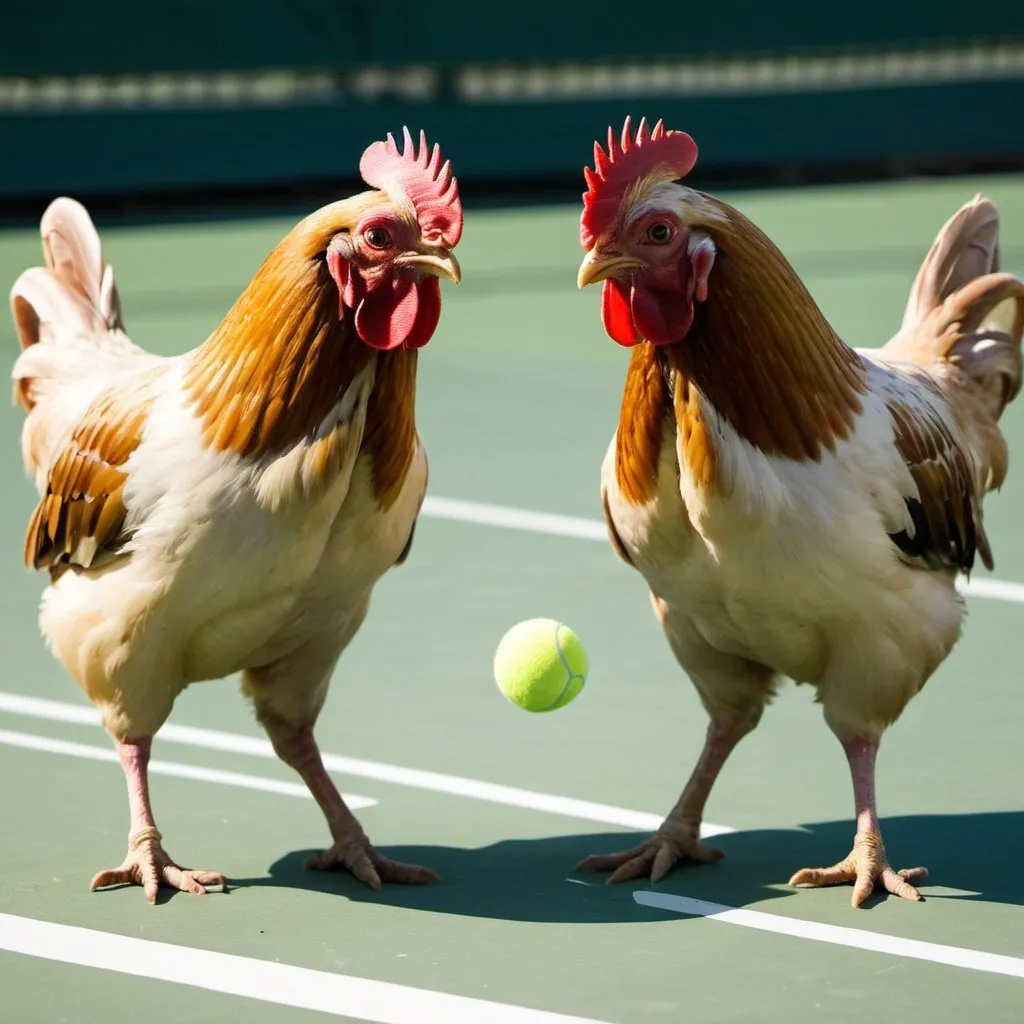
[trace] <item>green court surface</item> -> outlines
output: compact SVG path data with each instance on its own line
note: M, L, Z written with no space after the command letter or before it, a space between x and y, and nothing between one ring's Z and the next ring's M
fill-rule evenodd
M825 1020L1018 1021L1024 1018L1024 742L1024 607L1024 400L1004 417L1014 463L1006 487L986 505L999 579L1020 584L997 589L979 572L964 641L884 741L878 775L886 846L896 866L928 865L924 904L879 899L854 912L848 888L797 892L784 884L796 868L834 861L850 848L852 799L844 757L806 689L788 688L731 760L707 808L728 858L715 866L680 869L659 885L610 886L570 871L580 857L640 837L673 803L697 754L707 719L653 619L642 580L616 560L599 527L598 467L615 424L627 354L602 334L597 291L577 292L578 207L467 212L461 288L445 287L442 326L420 361L419 422L431 459L430 500L409 561L380 582L368 621L342 660L318 733L344 792L367 799L360 819L383 851L437 868L443 885L372 893L347 876L306 873L302 859L327 839L322 818L290 772L250 742L261 735L233 680L194 686L179 700L171 723L208 732L169 731L155 743L154 807L170 853L183 863L226 872L232 891L201 898L178 895L150 908L138 889L89 894L90 875L121 860L128 822L123 780L82 695L45 650L34 621L42 580L21 568L21 540L34 495L19 463L20 410L3 413L1 536L0 828L0 1016L13 1022L302 1022L320 1019L497 1024L579 1018L604 1022ZM942 221L981 188L1002 208L1003 267L1024 275L1024 178L1001 177L738 195L731 198L781 244L842 336L855 345L880 344L897 328L913 274ZM133 339L156 352L180 352L205 338L291 220L115 229L104 233ZM490 679L493 648L509 624L539 614L567 620L589 646L592 672L582 697L559 713L532 716L505 702ZM7 282L40 256L35 231L0 234L0 278ZM17 346L6 318L0 336L9 361ZM523 510L575 518L531 519Z

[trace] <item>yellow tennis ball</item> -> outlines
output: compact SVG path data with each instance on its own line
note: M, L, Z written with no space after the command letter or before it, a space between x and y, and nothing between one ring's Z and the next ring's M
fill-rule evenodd
M494 660L494 675L498 688L511 702L530 712L543 712L558 709L571 702L583 689L588 669L588 657L580 640L568 626L551 618L536 618L523 621L509 629L498 644Z

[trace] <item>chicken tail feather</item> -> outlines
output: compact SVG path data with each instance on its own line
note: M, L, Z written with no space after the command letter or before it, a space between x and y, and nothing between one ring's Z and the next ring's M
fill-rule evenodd
M969 438L979 488L984 491L998 488L1005 479L1009 461L1008 446L998 424L1005 407L1020 393L1023 367L1021 348L1024 331L1024 284L1014 275L999 271L998 236L998 210L992 201L979 194L957 211L940 230L914 281L900 332L880 351L885 358L912 363L924 370L947 396ZM977 542L986 565L992 560L982 531Z
M948 220L937 236L918 273L911 290L900 332L881 350L888 358L905 360L932 371L942 367L955 367L961 372L953 377L959 380L994 423L1020 391L1024 366L1020 349L1024 332L1024 284L1015 275L999 272L998 235L998 209L992 201L979 193Z
M72 198L59 197L50 204L41 218L40 231L46 267L33 267L20 274L10 292L11 309L22 352L14 367L15 397L28 412L52 389L53 380L75 375L74 363L81 362L83 371L101 350L108 353L139 352L125 335L119 298L112 267L104 262L100 238L86 208Z

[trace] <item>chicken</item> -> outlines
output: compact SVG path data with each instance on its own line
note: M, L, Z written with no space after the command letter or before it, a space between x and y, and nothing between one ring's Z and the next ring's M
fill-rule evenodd
M993 566L981 512L984 493L1000 486L1007 472L1007 447L996 423L1021 385L1024 284L997 269L998 210L979 194L945 224L916 278L900 332L881 350L854 350L839 338L779 249L733 206L677 183L696 162L697 149L690 136L641 122L634 138L628 118L619 142L609 130L608 152L595 146L595 168L586 170L579 287L603 280L601 313L606 333L632 351L618 426L602 466L601 491L608 533L618 555L642 574L672 652L695 686L711 721L702 753L682 795L654 836L627 852L589 857L577 866L580 871L611 871L609 883L646 876L656 883L679 861L712 862L723 854L700 841L700 823L714 781L737 742L754 728L783 678L810 685L848 759L855 797L856 831L852 852L832 867L797 871L790 885L852 884L855 908L876 888L916 901L924 868L893 871L883 846L875 799L875 761L880 739L951 651L960 634L965 607L955 583L976 561Z
M370 190L322 208L304 219L275 247L210 338L188 353L165 359L142 351L126 335L117 288L87 210L69 198L57 198L41 218L45 266L26 270L12 287L11 305L22 349L13 369L16 395L27 413L22 436L23 459L41 494L24 542L27 565L50 573L40 607L40 627L52 651L97 708L115 744L127 782L130 811L128 854L119 867L96 874L91 889L133 882L155 903L160 886L198 894L226 879L218 872L182 868L166 852L150 805L147 770L152 740L187 684L240 672L242 688L279 757L302 777L324 814L334 843L308 863L318 869L343 868L375 890L384 882L436 882L431 870L379 855L325 771L313 732L337 660L364 621L374 585L385 571L407 558L427 482L427 459L414 419L417 353L437 328L441 307L439 279L461 279L454 250L464 225L458 186L439 150L420 135L418 151L406 128L401 151L391 135L365 150L359 169Z

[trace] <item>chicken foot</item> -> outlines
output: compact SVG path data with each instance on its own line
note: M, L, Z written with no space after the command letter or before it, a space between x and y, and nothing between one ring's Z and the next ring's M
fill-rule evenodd
M875 763L878 746L878 740L854 740L842 743L850 765L854 789L857 820L857 828L852 851L846 858L827 868L805 868L795 873L789 881L790 886L817 887L853 883L851 903L854 908L859 908L876 888L912 901L923 899L912 883L927 878L927 868L919 867L894 871L887 860L877 816L875 790Z
M706 802L717 778L728 757L739 741L756 724L757 716L752 723L745 719L713 720L709 725L704 746L698 762L677 803L654 835L638 846L617 853L592 855L577 864L574 870L578 872L613 872L605 884L613 884L645 876L658 883L681 859L710 864L726 856L722 850L699 842L699 831Z
M225 875L211 871L182 868L173 861L162 846L162 836L155 824L149 796L148 767L152 740L148 738L134 741L116 741L117 752L126 778L130 808L129 852L120 867L98 872L89 883L91 890L117 885L134 884L143 887L148 902L155 903L161 886L199 895L206 894L208 885L226 885Z
M436 873L425 867L392 860L376 850L325 770L317 743L310 727L296 728L272 718L263 721L278 757L300 774L325 816L334 842L329 849L306 859L306 868L318 870L345 869L373 890L380 891L383 882L406 884L433 884L440 880Z

